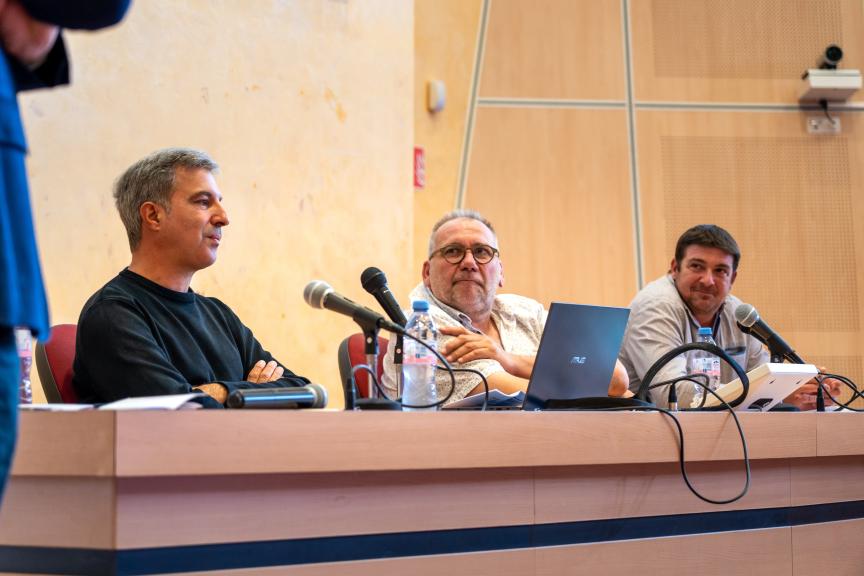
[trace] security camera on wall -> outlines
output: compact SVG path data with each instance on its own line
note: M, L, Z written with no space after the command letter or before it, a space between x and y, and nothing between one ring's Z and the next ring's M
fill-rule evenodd
M856 69L837 69L838 65L843 56L843 51L839 46L831 44L827 47L820 59L819 68L808 69L802 77L803 84L798 100L803 103L834 102L841 102L845 101L862 88L862 77L860 71Z
M819 62L819 69L823 69L836 70L839 63L843 57L843 50L838 46L833 44L828 46L822 55Z

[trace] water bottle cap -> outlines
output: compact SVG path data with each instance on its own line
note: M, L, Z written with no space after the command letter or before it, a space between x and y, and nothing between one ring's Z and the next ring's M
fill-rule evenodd
M711 327L700 327L698 331L698 335L701 336L707 335L708 336L713 336L713 331Z
M429 303L424 300L416 300L412 302L412 309L415 311L429 311Z

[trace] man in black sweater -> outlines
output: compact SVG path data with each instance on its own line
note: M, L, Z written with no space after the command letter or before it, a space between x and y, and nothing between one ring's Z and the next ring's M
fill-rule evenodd
M230 223L213 175L219 168L207 154L193 149L172 149L159 150L131 166L115 184L114 199L128 235L132 256L131 264L89 299L82 310L78 325L73 384L82 402L107 402L127 397L187 393L199 389L207 394L203 401L205 407L221 408L230 392L243 388L301 386L310 381L279 365L227 305L216 299L198 295L189 288L194 273L214 263L224 227Z

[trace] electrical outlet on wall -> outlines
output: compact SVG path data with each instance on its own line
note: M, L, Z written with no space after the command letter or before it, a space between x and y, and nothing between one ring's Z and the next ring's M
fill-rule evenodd
M806 118L807 128L808 133L813 134L837 134L841 132L841 128L840 119L836 117L832 118L828 118L824 116L811 116Z

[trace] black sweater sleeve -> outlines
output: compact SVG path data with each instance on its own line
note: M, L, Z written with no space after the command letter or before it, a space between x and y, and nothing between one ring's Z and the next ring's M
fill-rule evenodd
M129 397L191 393L193 386L173 364L166 353L156 340L145 319L128 302L107 299L91 307L79 321L76 346L75 387L83 402L109 402ZM208 396L203 403L205 407L221 407L220 403Z
M302 386L310 382L287 369L281 379L263 384L254 384L244 379L258 360L270 361L274 358L267 352L227 306L216 300L223 321L208 324L210 330L223 333L226 328L231 332L227 339L218 337L211 343L190 341L181 326L166 327L165 317L158 321L136 301L120 297L105 297L87 305L79 321L74 379L76 391L83 402L108 402L128 397L191 393L196 385L219 383L230 393L238 389ZM223 405L208 396L202 403L205 407L218 408ZM230 359L239 356L240 365ZM205 361L203 351L212 362Z
M278 380L267 384L268 387L281 387L304 386L310 382L307 378L297 375L288 369L286 365L273 357L260 343L249 328L245 326L231 309L218 299L210 297L211 301L217 304L230 328L241 355L245 371L244 376L248 374L257 361L262 360L269 362L274 359L284 370L283 376ZM251 388L263 386L244 382L220 382L231 390L239 388Z

